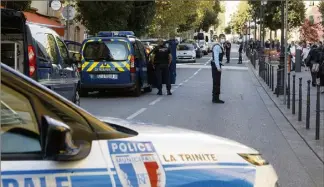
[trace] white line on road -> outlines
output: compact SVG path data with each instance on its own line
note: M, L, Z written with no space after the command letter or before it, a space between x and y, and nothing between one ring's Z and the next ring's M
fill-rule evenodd
M141 109L134 113L125 119L129 120L134 118L145 111L147 108L141 108Z
M164 98L160 97L150 103L149 102L149 106L150 104L151 106L155 104L163 99Z

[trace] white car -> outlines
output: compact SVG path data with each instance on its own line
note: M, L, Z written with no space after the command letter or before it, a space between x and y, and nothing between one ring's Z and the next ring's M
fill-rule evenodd
M177 46L177 53L176 51L177 58L177 62L191 62L195 63L196 61L196 51L193 44L187 43L182 43Z
M198 40L198 43L204 54L204 55L208 55L208 45L204 40L200 40L199 42Z
M46 187L54 186L59 187L101 187L114 186L161 187L177 186L188 187L208 186L237 187L276 187L278 178L272 166L261 157L258 151L233 141L215 136L173 127L127 121L114 118L104 117L98 119L76 105L42 85L1 63L1 187L33 186Z

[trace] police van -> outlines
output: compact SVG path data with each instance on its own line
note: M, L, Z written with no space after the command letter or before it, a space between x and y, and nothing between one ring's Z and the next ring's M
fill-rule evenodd
M68 99L79 105L80 104L79 89L79 75L77 68L76 60L69 54L68 49L64 42L55 31L43 25L27 22L23 12L10 9L1 8L1 62L26 75L35 80Z
M89 38L83 41L81 49L80 60L82 65L80 73L81 77L81 92L82 96L86 96L91 91L98 91L102 92L116 90L126 90L131 91L134 96L140 96L142 91L151 92L152 90L152 80L150 80L148 70L149 63L148 58L145 52L145 48L139 39L135 37L134 32L130 31L100 31L97 36Z

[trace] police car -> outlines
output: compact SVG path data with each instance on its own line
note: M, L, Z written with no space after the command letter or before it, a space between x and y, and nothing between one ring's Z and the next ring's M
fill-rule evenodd
M151 187L176 186L196 187L203 186L241 187L276 187L278 178L272 166L262 158L259 152L246 146L230 140L215 136L173 127L142 123L107 117L95 117L71 102L44 86L1 63L1 187L35 186L42 187L91 187L126 186Z
M122 89L131 90L135 96L140 96L142 91L152 92L152 88L147 69L148 65L148 59L143 45L140 40L135 37L133 31L100 31L96 37L92 37L83 41L81 52L81 95L86 96L89 91L109 91L117 89Z

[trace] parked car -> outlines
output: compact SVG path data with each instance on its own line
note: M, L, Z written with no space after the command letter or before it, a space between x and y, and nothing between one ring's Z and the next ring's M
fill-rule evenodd
M94 116L45 87L5 65L1 64L1 176L1 180L4 187L31 186L71 186L78 187L93 186L97 187L108 186L170 186L195 187L199 186L246 187L278 187L278 177L273 167L262 156L258 151L237 142L217 136L170 126L129 121L108 117L110 113L106 111L105 115L99 118Z
M53 30L41 25L30 23L26 23L26 19L23 12L10 9L1 8L1 59L3 63L28 76L77 104L80 104L79 90L80 88L80 81L78 69L78 65L75 58L70 55L67 47L58 34Z
M193 43L196 53L196 58L200 58L204 55L202 50L197 43Z
M177 46L177 62L196 62L196 52L193 44L187 43L182 43Z
M204 54L204 55L208 55L208 47L207 43L203 40L199 40L201 41L198 41L198 44L202 50Z

